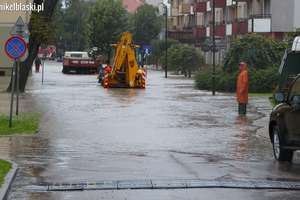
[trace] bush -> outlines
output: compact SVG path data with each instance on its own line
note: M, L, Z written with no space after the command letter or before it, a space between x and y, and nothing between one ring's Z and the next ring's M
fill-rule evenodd
M184 45L180 44L181 45L175 45L169 48L168 51L168 68L171 70L184 72L183 73L187 76L188 73L190 78L191 72L194 71L199 70L202 65L204 65L204 59L200 52L194 47L188 45ZM163 61L163 66L165 66L165 55L163 55L161 60Z
M252 69L249 70L249 92L254 93L259 93L272 92L275 88L278 81L278 75L276 67L268 67L270 68L258 70ZM237 72L231 73L225 71L219 68L216 73L216 90L222 92L236 92L236 82L238 74ZM212 90L212 70L203 70L196 75L195 80L195 85L197 89L206 90Z
M239 62L243 61L247 63L250 68L261 69L265 69L271 66L279 66L282 57L287 46L287 43L278 41L272 38L256 34L249 34L244 37L236 39L232 42L231 47L226 55L225 60L225 65L224 67L226 71L234 71L238 70L238 66Z
M153 40L151 41L152 51L150 57L150 59L154 65L155 63L156 65L161 64L161 57L165 52L166 47L166 43L165 40ZM169 48L175 45L179 44L179 42L175 40L172 39L168 39L167 42L167 48Z

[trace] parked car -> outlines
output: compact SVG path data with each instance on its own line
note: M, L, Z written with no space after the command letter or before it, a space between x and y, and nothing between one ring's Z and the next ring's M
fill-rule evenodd
M79 52L65 52L65 54L63 60L63 68L62 72L64 73L68 73L73 72L86 74L87 73L96 73L98 69L100 62L98 62L92 58L88 55L88 52L81 52L77 51Z
M300 37L296 37L294 41L293 45L291 49L287 49L283 57L281 65L279 69L279 80L276 94L274 96L275 101L277 105L273 109L270 116L269 129L269 133L270 137L273 147L273 151L275 159L282 161L292 161L293 157L294 151L300 150L300 70L299 66L300 60Z
M289 89L286 96L284 93L276 93L275 96L276 101L280 102L273 110L270 117L270 122L269 129L270 137L273 147L274 156L277 160L282 161L292 161L294 150L300 150L300 74L294 80Z

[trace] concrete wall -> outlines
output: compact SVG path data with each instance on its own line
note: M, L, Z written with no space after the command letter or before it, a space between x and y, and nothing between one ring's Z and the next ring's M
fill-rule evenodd
M14 12L8 11L0 11L0 74L6 73L5 74L5 75L9 75L11 70L6 68L12 67L12 62L6 55L4 50L4 46L6 41L10 36L10 34L9 33L12 27L20 15L23 19L25 23L28 23L30 18L30 13L28 12L22 12L12 11ZM31 0L14 0L13 2L20 3L28 3L33 1ZM13 1L5 1L3 2L8 2L10 3Z
M248 14L253 15L257 15L262 13L262 5L261 1L256 0L252 0L250 3L250 13Z
M295 10L295 1L300 1L298 0L271 0L271 4L272 24L272 32L290 32L294 30L294 23L295 11L298 12L299 12L299 10Z
M6 75L10 74L10 71L12 70L6 69L12 67L13 62L7 57L5 53L4 46L6 41L9 37L9 32L11 28L12 27L7 24L0 24L0 74L4 74L3 73Z
M295 1L294 10L295 10L294 15L294 27L295 29L300 28L300 1L298 0L293 0Z

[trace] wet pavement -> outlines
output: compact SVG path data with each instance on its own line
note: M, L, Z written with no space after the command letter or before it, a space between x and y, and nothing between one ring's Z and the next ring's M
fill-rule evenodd
M228 94L222 94L212 97L210 92L200 91L193 89L193 81L173 76L166 80L162 72L148 71L148 85L146 90L120 89L105 89L97 85L96 75L62 75L61 70L61 63L46 63L45 84L41 85L41 74L34 74L28 86L28 92L24 97L25 102L31 102L31 106L43 114L39 134L35 136L0 138L0 157L12 160L19 164L20 169L12 189L10 199L115 199L208 199L297 199L300 192L273 190L199 189L188 190L134 191L100 191L39 193L27 191L26 187L42 183L69 182L112 180L163 179L256 180L281 180L300 181L300 156L297 154L293 164L274 162L267 131L268 115L271 109L268 99L264 97L251 98L247 118L238 117L235 96Z

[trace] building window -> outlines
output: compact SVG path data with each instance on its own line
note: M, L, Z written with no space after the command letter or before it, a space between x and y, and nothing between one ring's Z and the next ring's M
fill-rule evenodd
M244 19L248 18L247 7L247 2L238 2L237 11L237 18L240 19Z
M215 19L216 23L220 23L219 24L223 22L223 9L221 8L215 8Z
M196 14L197 18L196 20L197 20L196 24L197 22L197 26L204 26L205 25L205 21L204 14L202 13L198 13Z

